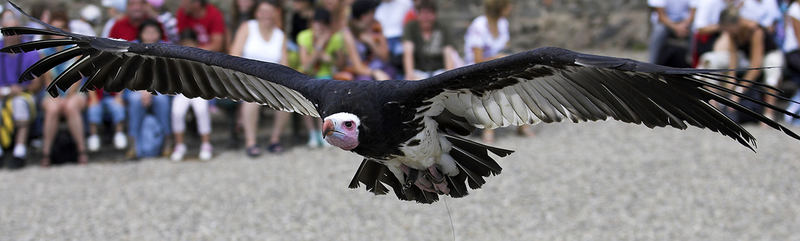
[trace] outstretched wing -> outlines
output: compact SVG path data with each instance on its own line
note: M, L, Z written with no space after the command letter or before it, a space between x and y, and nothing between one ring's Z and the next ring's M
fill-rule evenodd
M182 94L188 97L221 98L260 103L274 109L319 117L316 107L319 99L313 90L325 80L312 79L285 66L232 56L216 52L168 44L142 44L80 35L66 32L45 24L48 30L19 27L4 28L0 30L4 36L27 34L53 35L61 38L29 42L3 48L0 52L15 53L33 51L52 47L76 45L72 47L43 58L28 69L20 77L20 81L27 81L43 74L54 67L71 59L78 59L50 83L47 90L51 95L56 96L59 90L65 90L84 77L89 77L81 86L82 91L103 88L110 91L120 91L124 89L143 90L165 94Z
M755 146L755 139L751 134L712 105L711 100L748 114L796 139L800 137L780 124L733 101L716 91L747 99L786 114L797 116L777 107L725 88L707 80L720 81L737 84L736 80L720 74L717 70L677 69L625 59L583 54L557 48L541 48L511 56L450 71L420 82L413 91L419 105L419 115L435 116L447 115L450 122L458 122L478 128L491 128L567 120L575 122L605 120L609 118L625 122L645 125L651 128L669 126L684 130L689 125L706 128L732 138L751 149ZM750 82L752 87L772 88L757 83Z

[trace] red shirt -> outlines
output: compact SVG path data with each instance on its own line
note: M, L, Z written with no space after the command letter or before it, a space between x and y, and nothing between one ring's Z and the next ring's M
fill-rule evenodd
M184 9L178 9L176 16L178 31L180 32L186 29L190 29L194 30L197 36L197 41L201 47L210 43L212 35L217 34L224 35L225 31L225 24L222 13L212 4L206 4L205 14L203 18L193 18L185 13Z
M138 39L138 31L139 25L133 25L130 21L128 17L123 17L115 22L110 30L109 34L109 38L124 39L122 40L131 41ZM166 34L162 33L162 41L167 41Z

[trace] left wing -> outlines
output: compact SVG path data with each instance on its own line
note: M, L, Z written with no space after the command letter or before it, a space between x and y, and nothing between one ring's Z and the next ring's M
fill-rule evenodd
M609 118L625 122L645 125L651 128L670 126L684 130L689 125L706 128L732 138L751 149L755 147L755 140L752 135L713 106L711 100L748 114L796 139L800 139L798 135L778 123L731 100L714 91L722 92L755 102L783 113L799 117L780 108L749 97L705 80L709 79L741 85L735 81L745 81L718 74L722 70L678 69L640 62L628 59L582 54L559 48L542 48L453 70L419 82L409 93L409 102L417 103L419 114L435 117L448 116L447 121L480 128L495 128L513 125L534 124L540 122L556 122L568 119L574 122L605 120ZM771 87L748 81L751 89L758 85L767 88ZM760 90L765 94L773 94Z

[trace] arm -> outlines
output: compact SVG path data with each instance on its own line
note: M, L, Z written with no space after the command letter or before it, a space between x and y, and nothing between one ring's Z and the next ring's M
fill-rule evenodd
M352 33L352 32L345 28L342 32L343 37L345 45L346 54L353 68L353 70L356 74L365 75L370 75L370 68L365 64L363 62L357 51L355 42L355 38Z
M658 20L673 32L679 37L682 38L688 36L689 32L687 22L684 21L680 22L674 22L668 17L664 8L655 8L658 16Z
M477 63L478 63L486 61L488 60L483 57L483 49L477 47L473 47L472 50L474 58L474 62Z
M443 54L445 70L450 70L456 68L456 64L454 59L453 58L454 54L457 54L456 49L449 45L446 45L444 48Z
M224 39L224 35L221 33L216 33L211 35L209 43L200 47L200 48L205 50L218 52L223 51Z
M281 49L280 65L288 66L289 65L288 60L288 49L287 44L288 40L284 34L284 38L283 43Z
M243 52L243 48L246 42L247 37L249 33L249 29L246 27L246 23L242 23L239 27L234 38L234 39L233 43L230 49L230 55L237 56L242 56Z
M764 44L764 36L766 33L760 28L755 31L751 37L750 52L750 66L751 70L748 70L745 74L743 78L747 80L755 81L761 73L761 69L754 69L763 67L763 62L765 53ZM745 86L750 84L745 82Z
M413 80L417 80L418 78L414 73L414 46L413 42L409 41L403 41L403 66L406 79Z

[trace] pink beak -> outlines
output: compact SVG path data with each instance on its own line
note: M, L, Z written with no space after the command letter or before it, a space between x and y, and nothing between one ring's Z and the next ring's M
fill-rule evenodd
M333 122L329 120L325 120L323 124L322 131L323 138L324 137L326 137L334 133L334 127Z

